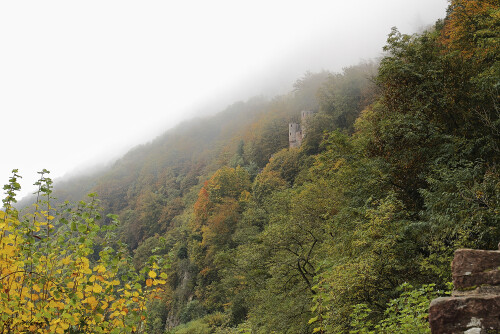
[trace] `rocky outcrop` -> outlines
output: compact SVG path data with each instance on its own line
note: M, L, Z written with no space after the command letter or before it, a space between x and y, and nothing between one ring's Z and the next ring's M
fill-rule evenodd
M500 333L500 251L492 251L465 249L456 250L452 266L452 276L455 289L451 297L441 297L432 301L429 311L429 320L432 334L456 334L460 333L473 334Z
M454 287L458 291L470 290L471 288L483 286L483 285L496 286L500 285L500 273L499 269L500 265L500 251L473 250L471 249L460 249L455 252L454 259L452 263L452 271Z

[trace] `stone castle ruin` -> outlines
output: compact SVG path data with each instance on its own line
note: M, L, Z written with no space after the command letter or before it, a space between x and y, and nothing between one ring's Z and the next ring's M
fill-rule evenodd
M316 111L301 111L301 123L289 123L289 148L297 148L301 146L303 138L305 137L306 132L306 128L307 118L314 114Z

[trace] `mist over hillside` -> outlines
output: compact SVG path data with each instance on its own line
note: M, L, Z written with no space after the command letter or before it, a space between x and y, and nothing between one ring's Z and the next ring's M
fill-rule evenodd
M392 26L397 25L402 32L413 33L444 15L447 0L399 0L340 2L320 0L311 5L300 2L278 0L271 3L261 0L246 4L220 0L208 4L202 1L168 3L154 0L147 4L111 0L105 3L95 0L79 4L56 0L46 5L30 0L28 8L18 3L0 3L0 29L10 33L0 36L4 51L0 56L0 107L4 124L3 135L15 141L10 160L0 162L0 183L5 184L12 169L17 168L23 177L20 181L22 196L34 191L37 172L46 167L55 179L71 174L76 170L115 160L136 145L149 142L165 131L188 119L214 114L232 103L263 95L269 98L289 93L295 80L307 72L341 72L343 67L380 56L381 49ZM36 149L41 144L50 145L50 152Z

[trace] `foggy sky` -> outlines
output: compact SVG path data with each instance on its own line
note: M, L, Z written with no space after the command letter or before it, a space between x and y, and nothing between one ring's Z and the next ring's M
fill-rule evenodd
M2 153L0 160L0 184L6 184L12 168L19 168L23 178L24 195L33 188L29 186L36 180L36 172L46 167L54 177L117 157L131 147L148 141L196 113L206 113L221 109L232 102L263 94L269 96L287 92L295 81L307 71L338 71L361 60L379 57L391 27L396 25L403 33L412 33L445 16L446 0L356 0L346 1L328 0L286 1L278 0L228 1L128 1L124 0L38 1L0 1L0 109Z

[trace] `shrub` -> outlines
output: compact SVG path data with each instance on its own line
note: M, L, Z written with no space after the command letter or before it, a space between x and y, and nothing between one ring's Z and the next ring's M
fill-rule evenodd
M21 218L12 205L16 202L15 193L19 188L17 170L14 170L9 184L5 186L4 211L0 211L0 333L136 333L143 332L146 319L146 302L162 290L156 285L165 283L162 279L166 274L157 273L159 267L153 258L141 272L135 272L124 243L114 242L113 230L118 223L115 216L110 215L112 223L106 226L99 226L100 215L98 207L99 202L95 194L90 194L88 202L81 201L75 208L66 203L57 209L51 206L51 195L52 181L46 176L48 171L44 170L37 184L39 188L33 212ZM95 260L90 259L98 240L101 250Z

